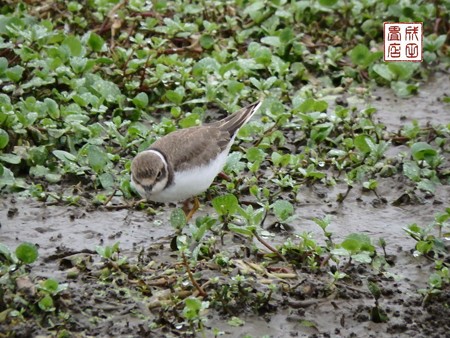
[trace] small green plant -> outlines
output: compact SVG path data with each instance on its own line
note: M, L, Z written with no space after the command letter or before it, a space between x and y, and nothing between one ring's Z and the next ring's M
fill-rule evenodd
M225 194L227 195L218 196L212 200L212 205L219 216L220 221L226 226L230 223L232 217L237 211L239 207L239 203L237 197L232 194Z
M24 242L17 247L15 251L15 254L20 263L29 264L31 264L35 262L38 257L38 251L36 245L33 244L28 242ZM11 259L12 258L14 257L10 255Z
M306 232L296 236L298 240L294 241L293 239L289 238L279 249L282 255L291 263L295 266L305 269L312 272L317 272L321 268L322 264L326 264L331 257L325 257L326 249L319 245L311 233L306 233Z
M116 272L120 272L129 269L129 264L127 256L121 256L120 253L119 242L115 242L112 246L107 245L105 246L96 246L95 249L98 254L102 259L104 264L104 267L101 275L102 279L107 279L112 277Z
M372 321L376 323L380 323L388 321L389 319L385 311L380 308L379 304L379 300L381 297L381 292L380 288L376 282L370 281L368 283L368 288L374 299L375 304L374 305L371 310L370 317Z
M104 259L115 259L118 255L120 251L119 246L120 243L118 241L111 246L96 246L95 249L98 254Z
M50 278L41 282L38 286L40 293L40 299L38 303L39 308L44 311L49 312L55 312L55 297L58 297L59 294L64 291L68 289L68 283L61 284L54 279Z
M317 218L313 218L313 221L321 228L326 239L326 242L329 249L333 246L332 236L333 234L329 231L327 229L331 222L331 218L330 215L327 215L321 219Z
M331 251L332 254L338 256L344 256L348 257L348 261L344 270L351 265L352 261L355 261L361 263L372 263L372 258L375 254L375 247L371 244L371 240L367 235L358 233L353 233L345 237L345 239Z
M439 259L439 255L447 252L443 240L440 236L435 235L436 230L440 231L442 224L436 222L424 227L422 227L416 224L411 224L406 228L404 228L407 234L417 241L414 253L416 257L423 255L429 257L434 260Z
M405 230L407 234L417 241L413 255L416 257L424 256L430 259L434 262L434 272L431 273L428 279L428 288L419 290L424 295L423 304L426 304L433 295L440 294L444 288L450 285L449 263L445 261L445 257L448 257L449 253L444 241L450 238L449 231L449 223L447 222L450 218L450 208L446 208L444 212L436 214L434 222L424 227L414 224L410 224Z
M339 281L349 276L346 273L338 271L333 272L329 271L328 273L333 279L332 284L335 284Z
M288 224L294 221L296 217L295 218L294 211L294 206L288 201L282 200L278 200L272 204L271 207L275 215L275 216L280 224Z
M51 277L42 281L37 284L33 281L26 266L35 262L38 258L38 249L33 243L25 242L17 246L16 250L13 252L7 247L0 243L0 313L2 313L2 321L13 320L26 320L25 318L31 316L35 316L41 319L44 325L47 317L45 313L56 314L57 306L59 302L59 295L68 288L68 284L61 284Z
M435 272L431 273L428 279L428 287L425 289L418 289L419 292L424 295L423 302L422 300L422 305L427 304L431 300L433 296L438 295L442 293L444 289L450 286L450 271L448 266L444 264L442 260L435 261Z
M199 331L203 333L204 327L204 322L206 321L206 317L203 314L205 310L209 307L209 301L202 301L196 298L188 298L184 301L185 305L182 313L184 318L185 318L190 329L193 334Z

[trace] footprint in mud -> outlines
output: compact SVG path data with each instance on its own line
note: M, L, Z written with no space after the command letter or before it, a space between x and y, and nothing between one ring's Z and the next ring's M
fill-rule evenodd
M98 238L102 237L102 234L98 232L90 230L87 230L80 232L85 235L83 236L87 239Z
M49 232L55 232L56 230L55 228L49 227L35 227L34 230L41 234L43 234Z

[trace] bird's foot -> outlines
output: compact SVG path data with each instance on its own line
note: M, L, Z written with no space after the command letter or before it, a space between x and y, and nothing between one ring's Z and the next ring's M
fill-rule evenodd
M198 201L197 197L194 197L193 201L193 205L192 210L189 206L190 199L189 201L189 199L185 201L184 201L182 210L183 210L186 216L186 220L187 222L191 220L191 219L197 210L199 209L200 205L199 201Z

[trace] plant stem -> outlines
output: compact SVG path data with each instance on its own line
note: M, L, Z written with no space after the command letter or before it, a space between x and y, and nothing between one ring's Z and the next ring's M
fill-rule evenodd
M267 242L261 237L260 237L256 231L254 233L255 238L262 244L271 251L275 253L281 259L285 262L287 263L287 261L285 257L275 248Z
M184 253L182 253L183 263L185 267L188 274L188 276L192 284L197 290L199 292L200 296L205 297L207 296L207 294L203 289L197 282L194 278L193 274L192 273L188 262Z

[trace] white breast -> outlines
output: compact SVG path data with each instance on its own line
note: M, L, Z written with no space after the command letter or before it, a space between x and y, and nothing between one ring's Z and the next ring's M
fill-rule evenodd
M160 192L149 197L150 200L158 202L171 202L182 201L202 193L208 189L217 175L224 168L229 150L229 148L222 152L221 152L217 158L211 161L206 165L179 172L174 173L174 182L168 187Z

